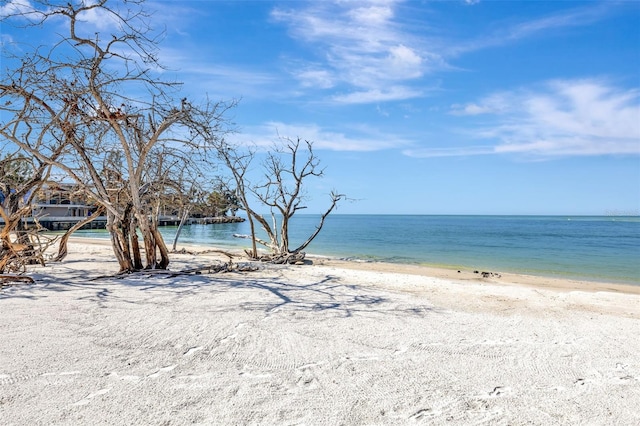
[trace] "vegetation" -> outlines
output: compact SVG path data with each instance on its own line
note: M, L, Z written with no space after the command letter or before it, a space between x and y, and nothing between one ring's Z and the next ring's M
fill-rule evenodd
M290 245L289 232L291 218L299 211L305 209L306 195L304 191L305 185L309 178L322 176L324 172L320 167L320 162L313 150L313 142L283 138L283 146L278 146L266 154L262 166L263 178L252 185L247 178L247 170L255 156L254 152L239 153L238 149L220 149L221 155L235 179L238 197L249 218L251 226L251 236L245 236L253 241L252 249L246 253L252 258L271 261L277 263L297 263L305 257L304 251L322 229L326 218L336 207L339 201L346 197L342 194L331 192L329 206L322 215L314 232L301 244L293 249ZM270 220L251 207L250 199L255 200L260 207L266 206L270 211ZM255 222L259 225L268 236L269 241L262 240L256 236ZM257 250L256 242L269 249L269 254L260 256Z
M63 171L79 185L96 204L104 207L113 248L122 272L144 269L166 268L169 263L168 250L159 232L154 213L164 189L175 184L171 176L179 176L189 169L193 177L199 175L197 168L207 164L204 148L219 137L225 124L224 113L236 103L217 102L196 106L186 98L174 99L176 83L161 80L152 70L160 66L155 57L156 39L149 29L149 19L138 0L124 3L102 0L94 2L34 2L34 9L16 11L17 17L26 27L66 22L67 33L49 49L36 48L29 54L23 54L14 62L19 64L0 85L3 113L11 118L0 127L0 135L42 163ZM82 19L86 13L94 13L113 25L108 34L95 33ZM202 138L199 129L207 127L207 139ZM137 232L142 235L143 247L139 246Z
M309 177L323 175L310 141L286 140L284 148L267 153L263 166L264 180L251 183L248 173L255 152L232 147L224 138L233 129L225 114L236 105L236 101L195 103L179 95L179 83L165 80L156 56L158 34L150 30L151 19L143 7L143 0L116 2L107 0L71 1L37 0L15 9L0 22L22 25L26 31L33 27L64 24L66 31L46 47L20 46L12 53L8 48L3 54L14 67L6 72L0 84L0 112L5 119L0 123L0 137L16 149L2 164L2 215L5 225L1 235L4 253L15 257L17 245L25 242L20 228L31 198L54 170L75 182L85 199L97 208L96 214L105 214L114 252L122 273L146 269L166 269L169 264L169 251L158 229L158 216L172 205L172 212L186 219L189 215L212 216L235 214L240 209L245 211L251 227L252 248L248 253L251 258L287 262L305 257L303 251L320 230L326 217L344 196L334 193L317 229L305 243L292 249L289 243L289 219L304 206L303 184ZM233 184L219 184L213 189L207 187L220 161L230 173ZM111 27L99 33L84 18L89 15L98 16ZM256 223L266 231L270 241L258 240L255 231ZM271 223L259 213L254 204L267 207L271 213ZM259 256L256 243L264 244L270 251L269 256ZM66 254L66 235L61 243L58 260ZM13 232L19 239L13 243L9 237Z

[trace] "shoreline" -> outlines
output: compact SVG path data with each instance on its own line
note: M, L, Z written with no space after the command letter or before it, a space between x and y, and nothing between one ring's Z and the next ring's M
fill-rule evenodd
M541 288L559 291L586 291L591 292L608 291L632 294L640 294L640 286L602 281L579 280L531 275L487 271L490 275L486 278L481 275L482 271L475 273L470 270L455 270L421 265L399 264L379 262L364 263L330 259L325 263L350 269L371 270L382 272L410 274L459 281L473 282L483 284L512 285Z
M472 282L480 284L512 285L541 288L559 291L580 291L595 292L606 291L631 294L640 294L640 285L602 281L596 281L531 275L497 271L485 271L490 275L483 278L481 270L476 273L470 269L453 269L423 265L370 261L349 260L320 255L308 254L305 259L315 265L328 266L355 270L405 274L465 282ZM217 246L190 244L178 244L177 250L185 249L196 252L203 252L209 250L221 250L236 254L240 257L245 256L240 248L224 248ZM111 247L111 241L107 239L74 236L70 238L69 245L74 242L100 245Z
M521 216L499 215L495 216L421 215L354 215L336 214L323 231L306 251L309 256L320 256L360 262L375 262L416 265L435 268L474 270L590 282L604 282L622 285L640 286L640 270L637 263L637 238L640 222L637 218L619 218L615 220L608 216L585 216L569 222L565 216ZM231 227L184 227L179 243L234 249L248 247L248 243L233 237L233 233L248 234L247 225ZM292 241L305 241L308 229L314 229L318 218L313 214L303 214L299 216L291 234ZM162 227L161 231L167 243L173 243L176 227ZM87 232L87 237L103 237L98 233ZM378 233L379 228L386 231L382 234ZM82 230L73 235L81 236Z

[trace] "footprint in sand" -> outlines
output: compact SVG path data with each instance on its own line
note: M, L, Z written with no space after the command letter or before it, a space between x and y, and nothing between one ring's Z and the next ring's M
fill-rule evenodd
M511 390L509 387L497 386L488 394L491 397L496 397L507 396L511 394Z
M42 375L43 377L56 376L62 376L77 375L82 373L79 371L66 371L68 372L49 373L43 373Z
M108 376L108 377L116 380L132 382L138 382L140 381L140 377L135 375L120 375L119 373L115 372L111 372Z
M161 368L157 371L154 373L147 376L149 378L156 378L160 376L161 374L166 372L171 371L177 367L177 364L176 364Z
M225 343L230 340L236 339L238 335L239 334L235 333L233 334L228 336L220 340L220 343Z
M416 412L409 417L410 419L417 420L424 420L436 417L437 413L434 413L431 408L424 408L426 409L421 409Z
M17 383L23 381L34 378L38 376L37 374L0 374L0 385L12 385Z
M201 350L204 348L201 346L197 346L199 347L192 347L187 350L183 355L183 356L187 357L192 355L196 352Z
M99 396L105 394L110 391L110 388L105 388L92 393L91 393L84 398L73 404L75 406L79 406L88 404L91 400L97 396Z

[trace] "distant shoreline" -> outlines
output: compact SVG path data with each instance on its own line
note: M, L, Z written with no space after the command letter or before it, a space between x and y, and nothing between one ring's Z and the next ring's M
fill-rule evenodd
M345 269L414 275L480 284L516 285L562 291L583 291L592 292L609 291L619 293L640 294L640 285L598 281L562 278L494 271L480 271L476 273L471 269L452 269L440 267L403 263L349 260L327 256L308 254L306 259L314 265L320 265ZM214 249L225 250L238 255L240 261L244 255L241 249L197 244L178 244L178 250L183 249L196 253ZM74 243L110 246L110 240L101 238L81 237L74 236L70 240L69 251L73 250ZM483 277L482 272L487 272L490 276Z

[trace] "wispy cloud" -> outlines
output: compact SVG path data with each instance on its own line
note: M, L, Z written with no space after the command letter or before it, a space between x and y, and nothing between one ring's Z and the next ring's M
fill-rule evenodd
M421 158L452 157L468 156L487 155L496 153L495 147L491 146L467 146L463 147L446 147L424 148L406 149L402 151L403 154L410 157Z
M331 72L319 67L309 66L300 71L294 71L294 74L304 88L314 87L316 88L327 89L333 87L335 84L335 78Z
M104 31L117 28L121 26L121 23L118 17L99 8L93 8L95 9L90 9L78 15L78 21L88 27L89 34L96 31ZM134 27L138 27L133 22L128 22L129 24L133 24Z
M477 102L452 107L451 114L486 119L484 126L472 128L468 132L469 140L480 139L486 142L481 146L465 146L406 151L407 155L420 157L481 155L490 154L518 154L539 157L613 155L640 155L640 92L636 89L620 89L602 80L588 79L584 80L556 80L545 83L537 90L519 90L491 95ZM485 144L488 139L493 144Z
M425 78L434 72L453 69L449 62L468 52L514 43L522 39L547 35L550 31L588 25L605 17L617 6L602 2L564 10L531 20L506 22L493 32L489 27L481 34L489 34L459 41L451 31L439 30L428 22L421 22L421 31L417 31L408 23L402 0L370 0L363 2L323 1L285 9L274 9L271 17L277 22L286 24L292 37L305 43L307 48L315 54L315 60L297 68L303 71L292 73L303 88L331 89L330 99L335 102L349 104L382 102L423 97L429 93L424 87L429 85ZM429 32L448 33L446 37L431 38L425 33L424 28L429 28ZM476 5L477 0L464 0L467 5Z
M66 8L66 4L57 5L46 2L35 4L28 0L10 0L0 7L0 16L5 17L10 16L16 19L22 19L37 23L47 14L55 10ZM88 26L91 34L100 31L117 28L121 25L120 19L103 8L90 8L77 15L77 31L86 30L85 26ZM117 11L122 11L122 7L116 3L115 5L106 5ZM90 5L95 4L95 2L88 1L83 4ZM52 15L48 19L56 19L56 15Z
M226 69L237 68L236 72L228 72L229 85L224 80L225 75L218 74L210 80L224 88L241 89L242 96L273 98L279 95L291 99L312 96L314 101L341 104L364 104L423 98L430 95L436 80L429 78L437 72L455 69L450 63L467 52L516 42L521 39L547 34L549 30L588 24L607 15L606 11L616 7L600 3L562 11L532 20L504 22L498 30L491 31L493 23L489 22L479 37L456 35L456 28L438 28L435 7L424 6L415 9L409 1L397 0L330 1L318 2L283 2L281 6L270 11L271 24L285 27L293 40L304 47L304 54L297 54L295 50L273 51L280 56L279 70L272 64L260 67L259 76L243 81L250 85L249 91L239 78L256 72L228 63L224 64ZM174 33L189 34L188 21L198 15L198 9L178 3L152 2L159 11L158 16L160 26L170 17L166 24ZM171 68L186 72L199 67L195 64L207 62L194 44L180 45L182 56L179 61L166 60L161 54L161 60ZM476 4L473 0L460 0L461 3ZM211 65L211 69L219 68L220 63ZM417 9L421 14L419 18L414 15ZM291 84L292 77L299 84Z
M280 88L284 85L282 79L277 75L266 70L258 70L244 66L227 63L217 63L213 64L207 61L194 60L190 51L181 50L176 48L165 47L159 50L160 62L171 72L190 76L188 80L189 90L194 91L201 95L206 94L214 96L242 98L261 97L275 98L280 95L284 95Z
M352 126L348 129L349 133L328 129L312 123L297 123L267 122L260 125L246 128L240 133L229 138L236 143L252 145L259 148L270 148L281 138L295 139L299 137L313 142L316 149L339 151L371 151L408 146L410 142L397 135L382 133L368 126Z
M450 46L448 50L450 56L457 56L469 52L497 46L507 45L528 38L542 36L546 36L555 30L589 25L603 19L613 10L620 6L615 2L596 2L583 6L561 11L538 18L525 21L508 23L493 31L489 31L483 36Z
M371 103L396 100L401 99L406 99L420 95L424 92L417 90L408 88L404 86L393 86L384 88L385 89L376 88L364 91L355 91L345 94L339 94L332 96L332 99L338 102L343 103L354 104Z
M0 16L11 16L15 15L28 14L34 11L33 6L29 0L11 0L0 6Z
M474 115L492 113L502 113L507 111L511 108L510 99L511 95L508 93L497 93L489 96L476 103L474 102L462 105L458 104L451 105L450 113L454 115L464 116L465 115Z
M420 79L433 63L441 62L441 58L433 53L421 51L417 38L402 29L396 18L396 8L398 1L388 0L374 0L365 2L317 2L305 8L277 9L272 12L273 19L288 25L292 36L307 43L314 51L319 60L302 72L295 74L303 87L317 87L315 83L321 82L321 88L346 88L347 93L333 97L334 101L344 103L358 103L405 99L421 96L422 90L413 88L411 82Z

